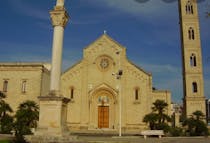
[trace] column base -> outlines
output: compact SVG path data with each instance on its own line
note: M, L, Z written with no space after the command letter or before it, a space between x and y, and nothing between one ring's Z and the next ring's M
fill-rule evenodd
M42 96L38 97L38 98L40 102L40 107L39 120L38 127L36 130L34 135L31 135L25 136L26 141L32 143L50 143L54 142L59 143L68 143L76 140L77 136L71 136L66 123L67 115L67 104L71 100L67 98L62 96L59 91L50 91L48 95L46 96Z

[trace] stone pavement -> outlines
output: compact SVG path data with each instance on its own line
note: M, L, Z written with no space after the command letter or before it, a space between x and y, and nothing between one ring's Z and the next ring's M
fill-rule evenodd
M126 136L120 137L114 136L78 136L78 141L81 143L210 143L210 137L164 137L160 139L156 137L150 137L146 139L145 139L141 136Z

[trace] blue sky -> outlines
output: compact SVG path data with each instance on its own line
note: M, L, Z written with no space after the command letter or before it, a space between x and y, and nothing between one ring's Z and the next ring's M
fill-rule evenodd
M105 29L108 35L127 48L127 56L134 63L149 72L153 74L153 85L158 89L169 89L172 93L172 100L175 102L181 102L183 96L182 87L181 49L179 28L178 5L176 0L167 0L169 1L175 1L167 4L164 0L66 0L65 4L71 18L65 30L63 57L63 71L82 58L83 49L89 44L102 35ZM52 9L55 4L56 0L6 0L0 7L0 62L50 62L51 58L51 52L53 31L48 12ZM206 11L210 9L210 0L199 0L200 27L201 33L203 60L203 65L205 88L205 96L210 99L210 90L207 89L210 87L210 36L210 18L206 18Z

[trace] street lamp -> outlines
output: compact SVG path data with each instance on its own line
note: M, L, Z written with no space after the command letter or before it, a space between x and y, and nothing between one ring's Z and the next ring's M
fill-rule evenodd
M121 80L120 82L121 77L123 74L123 70L121 68L120 53L122 51L117 51L116 53L118 56L118 69L117 73L113 73L112 75L115 75L117 80L118 80L118 93L119 107L119 135L121 138L122 134L122 114L121 116L122 109L122 105L120 104L122 104L121 89Z
M121 116L122 108L122 104L121 89L121 81L120 81L122 74L122 70L119 70L118 73L117 78L119 81L119 136L122 136L122 114Z
M207 102L207 125L209 123L210 115L210 99L208 99Z

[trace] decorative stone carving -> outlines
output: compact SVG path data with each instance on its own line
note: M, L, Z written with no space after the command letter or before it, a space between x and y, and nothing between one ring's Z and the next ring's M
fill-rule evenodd
M67 12L64 7L59 6L55 6L54 10L51 11L50 14L51 19L52 23L52 24L55 28L55 26L60 26L65 27L69 19L69 16Z

